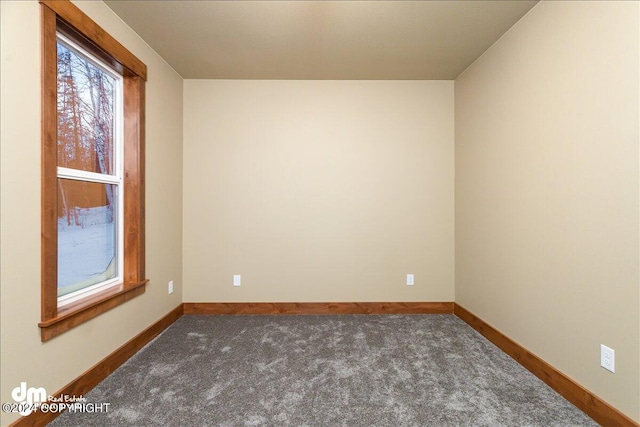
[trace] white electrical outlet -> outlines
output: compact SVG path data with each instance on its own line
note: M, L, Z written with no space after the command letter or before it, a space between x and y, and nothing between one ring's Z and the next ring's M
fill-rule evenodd
M413 286L414 284L414 274L407 274L406 279L406 285L409 286Z
M241 286L241 275L234 275L233 278L233 286L237 287Z
M168 284L168 294L172 294L174 291L174 283L173 281L169 281Z
M615 351L607 346L601 344L601 366L606 369L615 374Z

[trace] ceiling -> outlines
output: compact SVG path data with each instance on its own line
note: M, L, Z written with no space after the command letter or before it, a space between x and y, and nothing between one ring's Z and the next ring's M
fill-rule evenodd
M233 1L127 1L107 0L106 4L117 14L172 66L185 79L384 79L403 80L408 79L453 80L538 2L536 1L326 1Z

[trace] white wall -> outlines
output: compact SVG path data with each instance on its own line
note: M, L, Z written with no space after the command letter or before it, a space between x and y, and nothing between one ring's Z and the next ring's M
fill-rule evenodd
M101 2L75 3L149 66L146 88L146 272L150 280L145 294L45 343L41 342L37 324L40 320L40 9L36 1L0 3L1 26L1 143L0 147L1 175L0 211L1 347L2 402L11 402L10 391L22 381L31 386L42 386L52 394L181 303L182 249L182 79L132 31ZM176 280L175 294L167 295L167 280ZM5 425L14 420L14 416L2 413L1 424Z
M639 2L551 2L540 3L455 81L456 173L456 301L637 421L640 420L639 207ZM616 350L616 371L615 375L600 367L600 343Z
M184 92L184 298L185 302L228 301L314 302L321 301L453 301L453 164L453 81L282 81L186 80ZM242 287L232 288L232 274L242 274ZM412 287L404 285L407 273L415 274L416 284Z

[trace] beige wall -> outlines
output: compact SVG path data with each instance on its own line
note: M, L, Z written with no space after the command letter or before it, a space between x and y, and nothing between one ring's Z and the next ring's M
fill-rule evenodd
M453 301L453 175L453 81L282 81L186 80L184 90L184 301L298 301ZM232 288L232 274L242 274L242 287ZM415 286L405 286L407 273L415 274Z
M147 138L146 208L147 242L146 258L147 276L150 280L145 294L45 343L40 342L38 323L40 319L40 49L39 6L37 2L2 2L0 31L1 73L1 201L0 272L1 288L1 402L11 402L10 390L24 380L30 386L41 386L53 393L175 307L181 302L182 248L182 79L101 2L78 3L82 9L148 65L146 122ZM176 280L176 293L167 295L167 280ZM1 424L6 425L16 417L2 413Z
M541 2L455 81L456 184L456 301L637 421L640 421L639 263L639 77L638 2L585 2ZM616 374L610 373L599 366L600 343L616 350Z

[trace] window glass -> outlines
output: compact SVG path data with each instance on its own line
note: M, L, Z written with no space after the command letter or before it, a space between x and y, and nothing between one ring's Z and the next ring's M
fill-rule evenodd
M88 57L79 52L59 36L57 46L57 86L58 166L105 174L114 174L114 147L117 80Z
M119 259L122 249L118 226L121 213L119 196L120 174L117 154L121 151L120 143L122 139L118 133L122 102L119 98L121 78L65 36L58 34L57 39L57 156L58 184L57 189L58 239L57 258L58 262L57 293L60 305L70 302L110 285L116 285L120 276Z
M64 179L58 179L60 208L58 223L58 297L96 285L117 277L117 205L117 189L115 185Z

